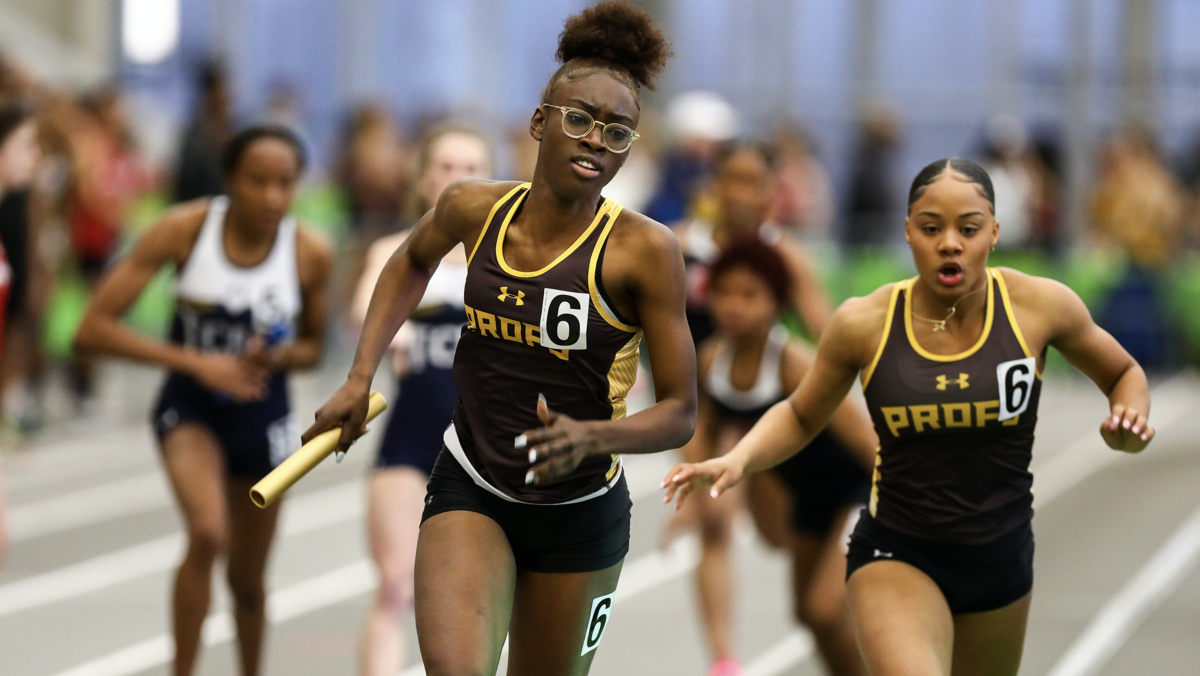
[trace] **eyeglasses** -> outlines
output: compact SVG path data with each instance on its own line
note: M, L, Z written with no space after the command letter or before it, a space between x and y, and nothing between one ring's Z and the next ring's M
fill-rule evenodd
M601 138L604 146L610 151L620 154L628 151L634 141L640 138L640 134L626 126L614 123L604 123L596 121L588 112L578 109L547 104L541 104L548 107L562 110L562 129L567 136L578 139L588 135L595 126L600 126L602 130Z

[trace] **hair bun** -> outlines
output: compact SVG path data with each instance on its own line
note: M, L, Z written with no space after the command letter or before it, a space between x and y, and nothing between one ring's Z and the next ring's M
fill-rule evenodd
M654 89L653 79L661 72L672 52L666 39L646 12L625 2L607 0L568 18L560 35L556 59L564 64L576 59L604 62L627 72L638 86Z

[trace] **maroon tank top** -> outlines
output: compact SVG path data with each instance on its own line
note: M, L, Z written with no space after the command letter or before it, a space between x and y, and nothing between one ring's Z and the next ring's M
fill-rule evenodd
M877 455L869 511L883 525L922 538L962 544L983 544L1026 524L1032 519L1032 475L1029 470L1042 378L1017 324L1001 272L989 268L984 330L975 346L957 355L935 355L923 349L914 337L911 298L914 280L898 283L893 290L884 335L874 361L864 375L864 392L881 447Z
M444 437L448 448L480 487L508 500L542 504L577 502L602 495L620 479L621 467L618 455L588 457L571 475L550 485L525 485L529 449L514 449L514 437L541 426L536 411L538 393L544 394L551 409L579 420L615 419L625 416L625 398L636 377L642 330L623 321L605 296L600 277L607 238L623 207L604 198L588 228L549 265L538 271L517 271L504 262L503 247L506 230L528 194L529 184L520 184L496 203L470 255L465 293L467 319L453 364L459 397L452 424Z

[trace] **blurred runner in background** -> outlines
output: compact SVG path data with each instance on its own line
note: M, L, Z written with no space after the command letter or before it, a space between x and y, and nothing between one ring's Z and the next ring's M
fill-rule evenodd
M410 320L404 324L392 342L391 355L399 385L374 468L368 480L367 526L371 550L381 581L363 631L359 672L364 676L395 676L403 665L405 653L401 623L414 604L413 576L416 546L429 476L441 447L441 438L452 417L458 397L452 370L455 350L466 317L463 303L468 259L461 244L443 258ZM431 210L447 186L462 177L490 178L492 161L488 141L468 127L442 126L429 131L421 147L414 195L418 210ZM381 238L371 246L353 304L353 319L360 323L365 318L371 295L384 265L408 235L407 231Z

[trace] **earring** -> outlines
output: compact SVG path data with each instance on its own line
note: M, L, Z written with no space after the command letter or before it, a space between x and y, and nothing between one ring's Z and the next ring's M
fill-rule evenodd
M990 249L990 251L994 252L996 249L996 248L995 244L993 244Z

